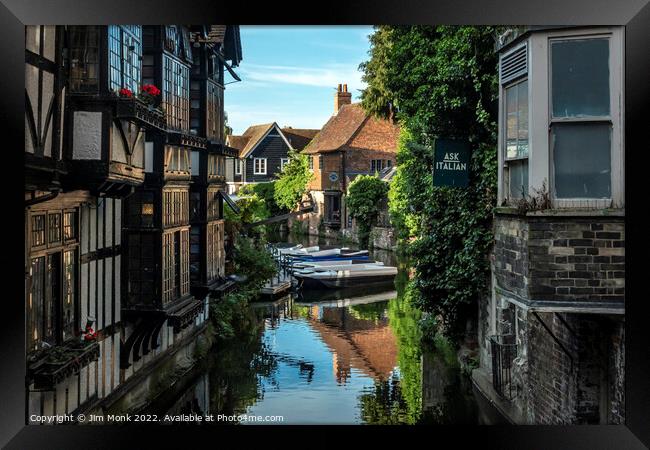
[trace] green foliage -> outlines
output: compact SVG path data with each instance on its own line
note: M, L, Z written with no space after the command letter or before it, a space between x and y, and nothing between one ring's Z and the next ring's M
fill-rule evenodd
M413 296L416 292L412 283L407 280L396 280L396 285L398 292L398 297L390 302L388 306L388 315L390 320L391 328L395 334L398 345L398 362L400 370L400 382L402 394L405 402L405 414L406 422L410 424L416 424L421 413L422 377L422 371L421 362L422 348L421 344L422 334L418 325L422 312L414 305Z
M349 184L346 200L347 207L351 217L355 218L357 222L359 230L359 238L361 245L367 245L370 230L376 221L379 211L380 202L386 197L388 190L388 184L373 175L359 175Z
M236 291L228 293L220 301L212 303L210 315L214 326L217 339L222 340L230 339L247 332L252 326L254 320L248 307L249 302L255 298L266 281L276 274L276 264L269 252L260 243L256 243L250 238L243 236L239 236L236 241L233 254L234 268L236 274L246 278L238 287Z
M275 200L276 182L267 182L243 185L238 193L242 196L246 196L251 195L255 196L263 202L269 217L287 212L287 208L279 207Z
M496 197L497 159L497 59L494 49L494 37L498 31L495 27L441 26L379 26L373 36L369 62L362 64L368 86L362 96L362 103L366 110L376 115L387 116L392 106L397 108L396 118L403 129L397 158L398 170L390 195L390 210L402 238L411 240L408 250L415 268L418 303L423 310L441 318L446 333L453 335L462 331L458 318L474 310L476 298L486 292L489 278L488 253L492 242L491 219ZM435 137L466 137L472 145L469 187L464 189L432 187L432 152L430 148Z
M289 211L295 208L297 203L301 200L313 175L309 170L307 155L301 154L291 150L288 155L289 161L284 167L275 184L274 201L279 207Z
M244 288L259 291L263 284L276 274L277 268L276 263L272 256L263 246L261 242L257 243L252 239L241 236L236 241L233 254L234 267L236 274L245 276L247 280L244 284Z

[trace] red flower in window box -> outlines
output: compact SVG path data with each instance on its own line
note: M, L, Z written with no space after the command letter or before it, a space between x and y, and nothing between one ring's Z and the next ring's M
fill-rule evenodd
M148 84L144 85L143 85L141 89L143 93L150 94L148 95L156 96L160 95L161 91L154 85Z
M154 107L159 104L161 91L154 85L150 84L146 84L141 87L141 91L139 97L142 100L149 105Z
M91 341L96 340L97 336L97 334L95 330L89 325L88 325L85 330L82 334L84 341Z
M133 97L133 93L130 89L126 88L121 88L119 92L119 96L129 98Z

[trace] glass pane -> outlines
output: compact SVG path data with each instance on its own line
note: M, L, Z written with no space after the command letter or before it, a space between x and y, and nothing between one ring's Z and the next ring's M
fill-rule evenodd
M506 158L516 158L528 156L528 82L525 80L505 89L506 103Z
M526 156L528 155L528 82L525 80L517 85L518 89L518 93L517 97L518 103L518 121L517 144L517 153L519 157Z
M564 123L553 125L552 130L554 167L555 171L555 190L558 198L611 198L611 172L610 167L611 125L604 123Z
M598 39L576 40L553 42L551 46L552 60L552 109L554 117L599 116L608 116L610 112L609 77L609 40L604 38Z
M509 173L509 188L510 192L509 195L511 200L517 200L528 195L528 159L523 159L525 160L512 161L508 163Z

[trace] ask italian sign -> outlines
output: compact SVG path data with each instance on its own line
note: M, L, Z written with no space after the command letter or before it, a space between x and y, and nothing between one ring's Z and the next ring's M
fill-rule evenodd
M435 186L466 187L468 184L470 149L468 140L457 139L441 138L435 140L434 147L433 184Z

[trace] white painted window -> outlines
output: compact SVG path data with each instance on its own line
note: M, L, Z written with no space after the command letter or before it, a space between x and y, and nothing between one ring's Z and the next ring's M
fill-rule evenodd
M280 169L283 170L286 164L287 165L289 163L289 159L287 158L282 158L281 161Z
M254 174L257 175L265 175L267 174L266 165L267 159L265 158L254 158Z
M235 175L241 175L242 173L242 168L241 161L238 157L234 159Z

